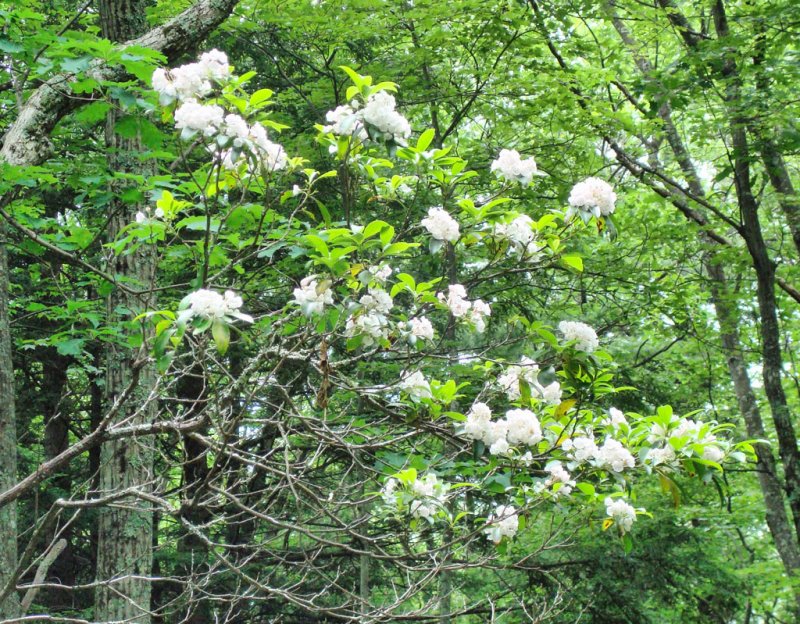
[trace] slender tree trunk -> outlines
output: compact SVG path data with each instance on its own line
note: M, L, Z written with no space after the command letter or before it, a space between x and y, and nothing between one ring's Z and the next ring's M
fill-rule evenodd
M747 134L748 120L742 110L741 91L741 79L734 60L729 54L723 58L720 74L726 82L725 89L725 102L729 116L733 169L736 195L743 225L741 232L751 257L757 280L757 299L760 316L760 327L764 389L771 409L784 471L785 487L794 522L796 537L800 540L800 453L790 411L782 383L782 358L775 286L775 265L770 257L762 232L758 213L759 207L751 186L750 173L750 152ZM712 7L712 15L716 32L721 41L726 40L730 34L724 3L720 0L716 0Z
M125 498L122 504L101 509L98 520L97 578L100 583L95 596L95 618L101 622L120 621L148 624L150 620L152 557L152 515L145 502L135 496L137 491L146 491L151 487L153 457L147 439L106 441L101 448L99 483L102 495L130 490L132 496ZM115 42L123 42L139 36L146 31L145 4L142 0L99 0L102 35ZM107 117L106 141L111 169L126 173L147 174L138 156L142 148L138 137L124 138L115 133L115 126L122 113L113 109ZM111 343L107 352L106 399L110 406L130 382L136 353L125 346ZM115 257L113 272L144 291L153 283L155 261L150 246L144 245L134 253ZM122 409L119 418L134 424L150 422L155 418L156 401L148 398L154 384L152 367L144 367L136 399ZM109 321L127 322L150 303L150 296L138 297L117 289L108 298ZM113 202L107 238L113 241L125 225L132 222L139 207L121 202Z
M209 473L207 448L190 435L183 435L184 458L182 467L183 473L183 486L181 510L181 519L192 526L202 527L211 517L210 511L202 499L209 492L206 483ZM195 579L202 579L208 568L208 550L206 544L188 529L179 540L178 545L180 575L187 580L186 609L182 621L186 624L205 624L211 621L211 606L208 600L203 599L201 592L196 591L197 587ZM186 406L185 421L195 418L202 412L206 399L206 380L203 368L198 362L179 380L178 391L182 403Z
M15 399L15 390L9 310L9 289L10 279L6 246L5 241L0 241L0 493L7 490L17 483L17 449ZM17 567L17 507L14 501L0 508L0 578L0 590L6 586ZM0 618L7 619L18 617L20 608L19 597L14 590L0 605Z

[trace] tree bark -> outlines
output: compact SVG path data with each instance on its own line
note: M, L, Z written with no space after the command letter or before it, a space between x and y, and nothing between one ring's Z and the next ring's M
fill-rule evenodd
M14 372L13 368L9 308L9 273L6 242L0 240L0 459L0 491L5 491L13 486L17 479L17 449ZM0 586L0 590L6 586L17 568L17 513L16 502L0 508ZM10 619L20 615L19 595L14 591L0 603L0 619Z
M117 505L101 508L98 516L97 577L98 586L95 595L95 619L103 622L118 621L150 624L152 558L152 515L145 502L135 496L136 491L148 492L153 484L153 454L146 437L127 440L111 440L103 443L100 454L99 490L102 495L128 490L134 494ZM135 38L146 30L145 7L143 0L99 0L99 12L103 36L115 43ZM106 146L112 171L135 174L149 174L139 157L142 150L139 137L123 138L115 132L116 123L122 116L121 110L111 109L106 120ZM133 253L115 256L112 273L127 283L133 282L146 294L155 277L155 259L152 246L143 245ZM108 347L106 377L106 402L112 406L132 379L136 352L125 346L111 342ZM133 397L118 413L118 420L134 425L152 422L156 416L156 402L150 395L156 382L152 366L145 366L141 371L139 385ZM108 297L108 322L124 323L151 306L152 296L145 294L139 297L116 288ZM115 200L110 207L111 212L107 234L108 241L114 241L125 226L133 222L140 207ZM112 182L115 197L121 189Z

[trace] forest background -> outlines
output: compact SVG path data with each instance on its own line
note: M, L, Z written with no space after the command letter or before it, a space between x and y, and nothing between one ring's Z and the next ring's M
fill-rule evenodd
M800 598L800 454L795 430L800 388L795 356L800 300L800 202L797 165L800 4L792 0L511 1L341 0L264 2L247 0L38 2L1 2L2 248L0 255L0 622L399 622L776 623L797 621ZM223 51L240 80L218 96L229 108L258 117L283 150L266 173L223 174L223 154L211 170L203 132L175 133L176 102L153 92L155 69L189 64L210 49ZM460 430L472 404L526 355L542 366L511 398L561 428L530 469L523 456L490 452ZM551 456L576 461L562 446L568 425L599 432L612 407L627 414L636 465L631 477L594 463L569 492L542 494ZM366 317L363 295L382 281L369 267L391 264L392 296L440 313L431 343L399 346L411 312L367 339L344 320ZM363 148L325 128L327 111L375 93L365 75L390 85L411 132L365 138ZM675 428L678 414L723 426L716 435L730 439L724 463L698 447L672 466L647 460L656 427ZM565 216L573 186L591 176L610 182L618 198L613 215ZM225 317L182 316L187 294L202 288L236 292ZM522 184L498 179L492 164L504 148L535 159L538 175ZM492 307L462 326L444 285L460 283ZM462 225L463 238L439 239L419 224L432 206L445 206ZM603 349L591 358L555 328L565 319L594 326ZM512 215L527 215L540 246L534 253L497 237ZM643 511L631 529L609 521L602 503L612 489ZM523 520L503 539L490 532L504 498L509 496ZM424 471L449 479L454 490L429 490L436 511L419 511ZM535 390L557 379L565 398L548 407ZM303 296L320 299L319 309L299 308ZM436 381L409 381L413 369ZM404 494L385 490L393 477ZM417 282L394 278L418 271Z

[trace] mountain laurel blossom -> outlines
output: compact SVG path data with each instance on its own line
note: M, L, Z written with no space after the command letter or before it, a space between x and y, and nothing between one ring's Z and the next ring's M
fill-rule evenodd
M424 218L421 223L435 239L455 243L460 237L459 225L442 207L433 207L428 210L428 217Z
M604 467L608 467L614 472L620 473L627 468L632 468L636 465L633 455L619 441L612 438L607 438L597 452L597 459Z
M594 329L585 323L574 321L563 321L559 323L558 327L567 342L575 342L575 348L586 353L592 353L599 347L599 341L597 335Z
M417 371L403 377L399 385L400 389L406 392L411 398L416 400L432 398L432 393L429 382L425 378L421 371Z
M411 336L428 340L433 340L435 335L433 326L430 320L425 317L417 317L411 319L408 323Z
M223 124L224 118L224 112L222 108L216 105L207 105L201 104L194 100L188 100L175 111L175 127L182 131L182 138L190 138L195 133L201 133L207 137L213 136Z
M330 122L323 128L323 132L331 133L342 136L354 136L363 141L371 137L378 138L404 145L411 132L411 127L406 118L396 111L396 100L391 94L385 91L380 91L369 96L363 108L359 110L357 102L340 106L326 113L326 121ZM370 132L367 125L374 131Z
M527 186L532 182L533 176L538 175L538 169L534 159L530 158L523 160L517 150L502 149L497 159L491 163L490 170L496 173L499 178L504 179L510 182L518 182L523 186Z
M333 294L327 281L320 283L315 276L309 276L301 280L299 288L295 288L293 292L294 298L292 302L300 307L303 313L307 316L311 316L315 314L321 314L325 305L329 305L333 303Z
M623 500L607 497L605 500L606 512L609 517L616 523L622 533L626 533L630 531L636 518L636 512L634 508Z
M525 355L517 365L510 366L503 374L498 377L497 383L500 388L506 395L509 401L516 401L521 397L520 386L520 382L523 381L532 389L540 387L538 381L539 367L537 363Z
M466 299L467 293L463 285L457 284L451 284L448 288L448 294L439 293L438 297L441 302L447 306L453 316L457 318L461 318L467 315L471 307L471 302Z
M217 319L234 318L252 323L254 319L249 315L240 313L239 309L243 303L243 299L228 289L222 296L216 291L205 289L201 289L187 295L181 305L187 307L192 316L213 320Z
M536 416L532 411L525 409L514 409L507 412L505 418L508 424L508 428L507 439L510 444L522 444L531 446L536 444L542 440L542 434L540 422Z
M529 260L535 260L545 244L536 242L537 235L533 227L534 222L532 218L527 215L522 214L517 216L510 223L499 223L495 225L494 231L496 238L507 240L513 249L522 256L527 256Z
M566 221L579 212L588 219L592 216L598 218L612 214L615 210L616 194L611 186L603 180L595 177L591 177L576 184L572 189L568 199L569 207L565 216Z
M485 530L487 537L496 544L500 543L504 537L513 538L519 530L519 518L515 508L509 505L498 505L495 510L487 519L488 526Z
M212 91L211 81L222 83L232 77L227 57L223 52L214 49L201 55L198 62L187 64L171 70L160 68L155 70L152 76L152 87L159 94L162 105L168 105L175 100L184 101L206 96Z

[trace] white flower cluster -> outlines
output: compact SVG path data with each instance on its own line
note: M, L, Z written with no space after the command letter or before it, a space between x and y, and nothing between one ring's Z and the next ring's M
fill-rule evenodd
M400 389L404 391L414 400L428 399L432 398L432 393L429 382L420 371L417 371L406 375L402 378L399 385Z
M448 287L448 294L440 293L438 295L440 302L447 306L451 313L456 318L465 318L474 325L475 329L479 334L485 331L486 323L486 317L491 316L491 308L487 303L479 299L472 301L466 300L467 292L463 285L457 284L453 284Z
M381 284L384 284L388 278L392 275L393 271L392 267L386 264L382 264L382 265L370 268L370 273L375 281Z
M387 317L393 306L393 299L387 292L379 288L370 288L368 293L362 296L359 301L361 309L347 320L345 331L345 335L349 337L362 336L362 345L368 347L380 342L388 337L389 327L389 321Z
M269 140L264 126L257 122L250 126L239 114L226 114L221 106L214 104L203 104L198 99L210 94L212 90L212 82L221 83L232 77L226 54L215 50L202 55L197 63L185 65L170 71L159 69L153 73L153 87L160 94L162 103L167 104L178 99L181 103L174 113L175 127L181 131L181 139L188 140L199 134L207 138L216 137L215 144L208 148L213 154L219 150L223 166L228 169L236 169L245 159L245 151L253 155L259 164L269 171L284 169L289 161L282 146Z
M522 214L517 216L509 223L500 223L495 226L495 237L507 240L515 251L522 256L526 256L530 260L535 260L545 245L542 243L535 242L537 237L536 232L533 228L533 220L527 215Z
M497 159L492 162L490 168L499 178L504 179L510 182L518 182L525 187L530 184L534 176L538 174L537 166L533 158L521 159L519 152L515 150L502 149Z
M618 498L607 497L605 500L606 512L609 517L616 523L622 533L626 533L631 530L633 524L636 519L636 512L634 508L623 500Z
M525 409L514 409L507 411L504 420L491 421L492 414L491 409L485 403L477 402L472 407L467 415L463 430L463 435L470 439L481 441L488 447L492 455L507 455L512 445L535 445L543 439L540 422L534 413Z
M221 152L223 166L228 170L236 169L246 158L244 154L245 150L251 154L269 171L275 171L285 169L288 163L288 157L282 146L269 140L267 131L258 121L249 127L245 120L238 115L228 114L225 118L225 124L221 131L221 138L216 143L227 146L232 145Z
M679 454L683 457L690 457L696 453L695 445L702 445L701 459L720 463L726 458L725 443L709 431L709 425L691 419L674 417L666 426L658 423L653 424L646 441L654 446L647 453L645 461L653 466L673 464L676 460Z
M613 472L620 473L627 469L635 467L635 459L628 449L619 441L611 437L607 437L602 445L598 447L593 437L580 435L564 440L561 447L571 460L571 465L576 466L587 461L599 468L609 469Z
M614 472L622 472L627 468L635 468L635 461L633 456L623 444L614 438L608 437L599 449L596 455L596 458L602 467L609 468Z
M509 401L517 401L521 396L520 385L521 381L527 384L533 397L542 400L550 405L557 405L561 402L562 392L561 387L558 381L554 381L546 386L542 386L538 381L539 367L537 363L525 355L517 365L509 366L503 374L498 377L497 384L506 395Z
M585 323L570 321L563 321L559 323L558 328L564 336L565 340L569 342L575 342L575 348L586 353L592 353L599 347L599 341L597 335L594 329Z
M388 91L380 91L370 96L361 112L363 121L382 132L384 140L391 140L402 144L411 135L411 128L409 123L401 114L396 111L396 100Z
M614 406L609 409L609 416L601 422L605 426L609 426L615 429L617 429L623 426L628 426L628 423L623 412Z
M218 105L205 105L193 100L187 100L176 110L174 115L176 128L182 130L181 138L188 139L196 133L200 133L207 137L213 136L219 131L223 124L225 115L224 110Z
M442 207L433 207L428 210L428 217L423 219L421 223L435 239L454 243L460 238L459 225Z
M229 290L222 295L214 291L206 289L200 289L186 296L182 302L181 307L187 308L191 315L211 320L229 317L236 318L249 322L253 322L253 317L239 312L243 302L242 298Z
M569 496L577 483L572 478L570 474L563 466L561 462L556 460L548 463L545 467L545 470L549 475L547 479L540 483L536 491L553 488L557 485L558 489L553 493L557 496Z
M215 49L201 55L198 62L184 65L171 70L159 69L155 70L152 77L152 85L154 90L159 93L161 104L167 106L175 100L184 101L206 96L213 90L212 82L222 83L229 79L231 75L227 57L224 53Z
M327 280L320 283L315 276L309 276L302 279L299 288L295 288L293 292L294 298L292 302L300 307L303 313L309 317L315 314L322 314L325 305L329 305L333 303L333 294L330 288L330 284Z
M519 530L519 518L516 510L513 506L499 505L495 510L487 519L488 526L485 530L486 535L496 544L502 541L503 537L513 538Z
M431 521L438 510L443 509L446 502L450 484L443 483L434 473L428 473L423 477L415 478L407 490L397 490L400 483L397 478L389 478L382 489L382 497L385 504L391 507L396 507L400 501L406 500L410 497L409 511L414 517Z
M616 194L611 186L603 180L595 177L590 177L574 186L568 199L569 207L565 216L567 221L575 214L580 214L586 221L593 216L598 218L612 214L615 210Z
M342 105L326 113L326 120L330 123L323 127L323 131L339 135L353 135L364 141L370 137L405 145L405 140L411 135L411 128L409 123L396 109L395 97L386 91L380 91L369 96L364 107L359 109L358 101L354 101L347 105Z
M425 317L414 317L406 325L409 335L415 340L419 338L426 340L433 340L435 336L434 328L430 320Z

